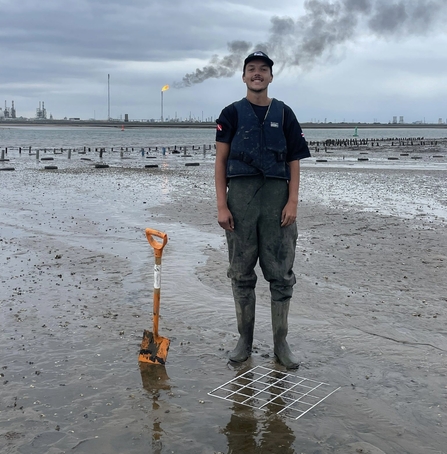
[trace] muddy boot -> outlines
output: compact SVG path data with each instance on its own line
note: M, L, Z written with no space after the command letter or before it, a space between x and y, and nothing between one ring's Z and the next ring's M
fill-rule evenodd
M255 316L255 299L254 295L249 295L245 298L238 298L235 301L236 313L238 329L240 336L236 347L229 355L229 360L236 362L245 362L251 354L252 350Z
M279 363L286 367L288 369L297 369L299 366L299 361L293 354L286 340L288 332L288 319L289 305L290 301L282 302L276 302L272 301L271 306L272 322L274 345L274 354Z

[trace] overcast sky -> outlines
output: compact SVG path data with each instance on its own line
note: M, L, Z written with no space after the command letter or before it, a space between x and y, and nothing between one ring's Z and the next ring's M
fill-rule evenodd
M0 0L0 107L15 105L18 116L33 117L41 100L56 120L66 117L106 119L108 114L108 74L110 74L110 113L113 118L159 119L161 115L161 88L168 83L171 88L163 93L163 113L166 118L216 119L223 107L244 96L246 91L241 79L243 58L254 49L266 50L274 61L274 78L268 93L292 107L300 121L336 121L389 122L395 116L403 116L406 122L423 121L437 123L439 118L447 120L447 0L295 0L200 1L196 0L78 0L71 2L60 0Z

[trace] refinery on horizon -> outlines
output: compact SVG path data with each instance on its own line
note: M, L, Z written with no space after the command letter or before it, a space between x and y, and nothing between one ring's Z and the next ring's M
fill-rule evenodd
M80 123L85 124L130 123L156 124L164 123L169 124L192 123L196 123L214 124L215 117L203 117L203 112L201 117L190 115L184 118L175 116L174 118L167 116L163 118L137 119L131 119L128 114L120 115L118 119L112 117L101 119L94 118L66 117L58 119L53 118L52 113L48 114L45 106L45 102L41 101L35 111L35 117L30 117L18 116L14 101L8 107L6 99L3 110L0 106L0 122L29 123L43 123L47 124L51 122L58 123ZM335 120L331 121L326 118L322 120L316 118L312 118L301 122L301 124L312 125L327 126L336 125L379 125L401 127L431 125L447 126L447 119L439 118L436 122L426 121L425 116L423 119L411 122L406 122L404 116L399 116L393 115L390 120L384 122L379 121L375 118L370 122L352 120L350 121L333 119Z

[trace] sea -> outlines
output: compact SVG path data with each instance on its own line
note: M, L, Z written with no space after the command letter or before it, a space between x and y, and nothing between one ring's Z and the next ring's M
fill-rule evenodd
M12 126L0 124L0 149L7 147L68 148L88 147L92 148L101 147L109 148L114 147L155 147L166 148L199 146L215 144L215 129L193 128L130 128L96 127ZM438 128L358 128L356 138L361 139L406 139L411 138L438 139L447 138L447 129ZM323 141L327 139L352 139L357 131L353 129L317 129L307 128L303 130L307 141L314 142Z

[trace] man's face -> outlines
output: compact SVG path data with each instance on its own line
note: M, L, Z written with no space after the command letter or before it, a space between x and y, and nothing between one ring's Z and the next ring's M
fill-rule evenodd
M273 76L271 72L271 69L267 63L264 60L261 59L257 60L252 60L246 65L244 73L242 77L243 81L247 86L248 89L255 92L261 92L267 89L268 85L272 82Z

